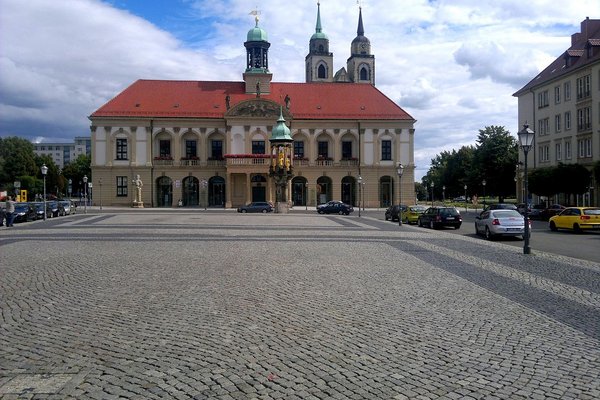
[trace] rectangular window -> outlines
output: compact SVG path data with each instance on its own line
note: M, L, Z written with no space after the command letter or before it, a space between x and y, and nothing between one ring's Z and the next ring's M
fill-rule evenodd
M570 160L572 156L571 153L571 142L569 141L565 141L564 145L564 153L565 159Z
M327 158L329 157L328 152L328 142L326 141L319 141L318 144L318 157L323 158Z
M578 131L583 131L591 129L591 107L583 107L585 108L578 109L577 112L577 123Z
M223 158L223 141L221 140L212 140L211 143L211 154L213 159L219 160Z
M555 104L559 104L561 102L560 89L561 89L560 86L556 86L554 89L554 98Z
M570 101L571 97L571 91L570 82L565 82L564 85L564 97L565 101Z
M581 158L587 158L592 157L592 140L591 138L588 138L584 139L578 140L578 157Z
M342 158L344 159L348 159L352 158L352 142L350 141L342 141Z
M116 192L117 197L126 197L128 194L128 181L127 176L117 176L116 179L116 184L117 194Z
M252 141L252 154L265 154L265 141Z
M539 93L538 94L538 108L541 108L549 106L548 94L548 90L546 90Z
M591 75L587 75L577 79L576 83L577 89L577 100L580 100L586 98L590 96L591 84Z
M160 140L159 143L159 153L160 157L171 157L171 141L169 140Z
M382 140L381 145L381 160L392 160L392 144L391 140Z
M571 115L570 111L566 111L564 115L564 126L565 130L570 130L571 128Z
M195 140L186 140L185 143L185 157L188 158L197 157L197 141Z
M540 163L541 162L548 162L549 160L549 146L547 145L541 145L539 148Z
M556 143L555 146L555 157L557 161L560 161L562 158L562 147L561 143Z
M116 141L116 159L119 160L127 160L128 156L127 155L127 139L121 138L117 138Z
M294 157L297 158L303 158L305 157L304 152L304 142L302 141L294 141Z
M538 131L540 136L543 136L548 134L549 132L549 118L544 118L546 119L540 119L538 122Z
M562 115L559 114L555 115L555 132L561 132L561 116Z

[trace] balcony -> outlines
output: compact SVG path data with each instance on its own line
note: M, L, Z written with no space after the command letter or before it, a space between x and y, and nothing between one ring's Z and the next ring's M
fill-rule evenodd
M265 165L269 165L271 158L271 154L227 154L223 157L226 158L227 166L249 166L256 165L260 166Z
M358 160L357 158L347 158L340 160L340 166L344 167L357 166L359 165Z
M181 158L180 165L181 166L199 166L200 164L198 157L183 157L185 158Z
M333 166L333 159L328 157L327 158L319 156L315 161L315 165L318 166Z
M293 166L295 167L302 166L309 166L309 160L306 158L294 158L293 162Z
M158 157L154 157L154 161L153 162L154 166L172 166L174 165L173 158L170 156L156 156Z

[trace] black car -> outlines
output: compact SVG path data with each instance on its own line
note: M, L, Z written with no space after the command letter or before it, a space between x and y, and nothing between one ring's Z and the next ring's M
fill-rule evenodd
M433 229L437 229L446 226L454 227L455 229L459 229L462 223L462 217L458 210L454 207L433 206L428 208L425 212L418 217L418 224L420 227L427 226Z
M320 214L341 214L348 215L353 212L353 208L351 205L344 203L340 201L331 201L317 206L317 212Z
M52 201L47 201L47 205L50 211L50 216L53 217L57 217L61 215L64 215L64 209L62 205L57 201L55 200L50 200Z
M237 211L242 213L255 212L267 213L273 211L273 206L268 202L252 202L248 204L237 208Z
M385 220L398 221L399 217L399 211L401 207L403 213L407 210L407 206L405 205L395 205L388 207L388 208L385 212Z
M47 201L45 209L44 207L44 203L42 202L33 202L35 203L30 203L35 213L35 218L33 219L44 219L44 213L46 214L46 218L51 218L52 214L52 210Z
M15 209L13 222L25 222L32 221L36 219L36 215L33 206L29 203L24 202L15 203Z

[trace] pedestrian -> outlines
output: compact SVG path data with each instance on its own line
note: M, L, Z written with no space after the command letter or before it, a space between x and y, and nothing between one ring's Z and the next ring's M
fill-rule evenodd
M8 227L12 227L15 214L15 204L11 196L8 196L6 202L5 212L6 216L6 226Z

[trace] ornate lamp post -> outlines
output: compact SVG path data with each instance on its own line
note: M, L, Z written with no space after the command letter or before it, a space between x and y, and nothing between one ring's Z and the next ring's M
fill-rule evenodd
M523 254L530 254L531 250L529 244L529 240L530 232L529 228L528 207L527 208L528 202L528 153L532 147L535 135L534 131L530 129L526 121L524 125L523 129L518 132L518 135L520 146L524 154L524 203L526 204L524 214L524 243Z
M484 208L485 210L486 202L486 196L485 192L486 186L487 183L485 179L484 178L482 182L483 190L483 198Z
M443 201L444 204L445 202L445 190L446 188L444 184L442 187Z
M71 199L72 191L72 179L68 179L68 194L69 200Z
M431 182L430 186L431 190L431 201L433 207L434 204L434 182Z
M403 174L404 166L399 162L398 161L397 168L398 181L399 193L399 208L400 206L399 213L399 226L402 226L402 198L401 183L401 179Z
M305 203L305 209L307 212L308 206L308 182L305 182L305 187L304 185L305 191L304 199Z
M359 190L358 197L359 197L358 202L358 212L359 210L358 216L361 217L361 200L362 182L362 178L359 174L358 179Z
M87 214L87 185L88 179L87 175L84 175L83 179L84 189L84 214Z
M280 213L288 213L287 192L288 181L293 178L292 163L292 146L293 140L290 134L290 130L286 125L282 112L282 108L280 105L280 115L276 126L273 128L270 140L271 146L271 153L272 157L269 169L269 176L274 179L276 190L276 203L275 212Z
M102 210L102 178L99 178L99 184L100 188L99 197L100 195L99 204L99 209Z
M44 222L46 219L46 176L48 171L48 167L44 163L41 168L41 172L43 176L43 207L44 211L43 218Z
M468 210L468 206L467 193L467 189L468 187L465 183L464 187L465 195L464 193L465 205L465 212L469 211Z

